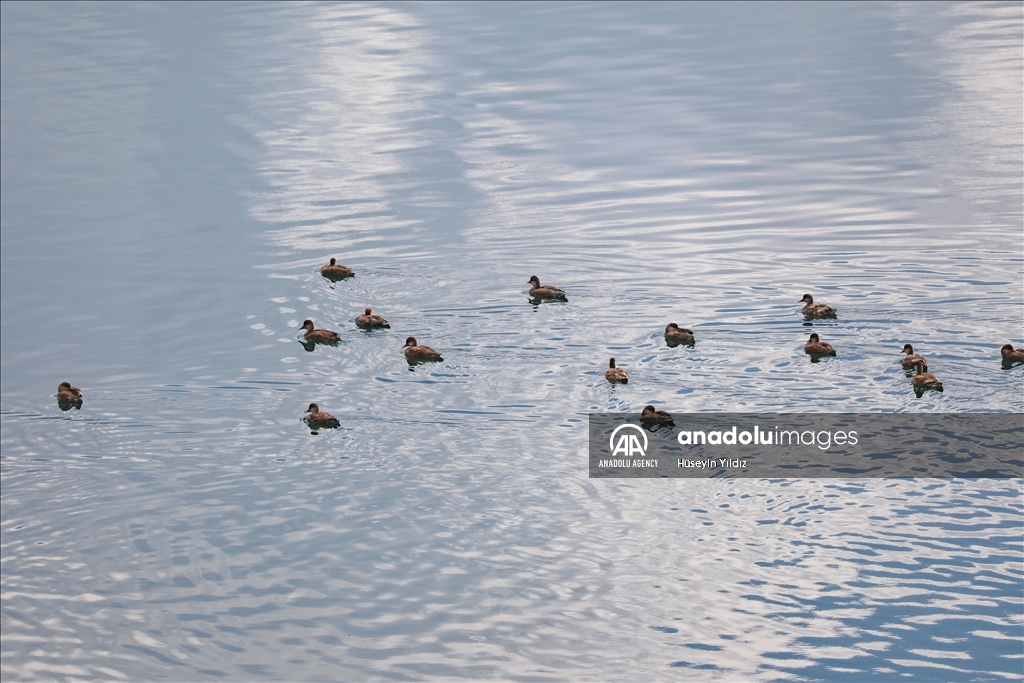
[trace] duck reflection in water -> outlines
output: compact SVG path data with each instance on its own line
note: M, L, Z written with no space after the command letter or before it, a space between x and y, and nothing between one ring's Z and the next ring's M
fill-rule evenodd
M1016 365L1024 364L1024 348L1019 348L1015 349L1011 344L1006 344L1001 347L1002 364L1004 369L1008 369Z
M944 392L942 383L936 375L925 372L925 364L919 360L914 367L917 372L912 378L913 387L917 398L921 398L925 391L931 390L940 392Z
M820 359L827 356L835 356L837 351L829 344L825 342L821 342L818 333L812 333L809 337L808 341L804 346L805 353L811 356L811 362L819 362Z
M336 428L340 427L340 421L336 418L328 413L320 411L318 404L312 402L305 412L309 414L303 418L313 434L317 434L319 429Z
M332 346L336 345L340 342L341 338L339 334L330 330L320 329L315 329L312 319L306 319L300 329L305 330L303 338L299 340L303 347L308 352L312 352L317 344Z
M70 382L63 382L59 384L57 397L58 405L61 410L66 412L73 407L77 410L81 409L83 402L83 398L81 390L76 387L71 386Z
M647 405L642 410L640 417L640 421L644 427L652 431L659 426L674 426L674 421L671 415L665 411L655 409L654 405Z
M675 348L680 345L694 346L695 340L693 330L679 327L676 323L669 323L665 330L664 336L667 346Z
M409 336L403 346L405 357L410 366L411 371L417 364L425 362L441 362L443 359L440 353L429 346L418 344L415 337Z
M320 271L323 276L333 282L337 282L346 278L354 276L354 271L346 266L336 263L336 258L332 257L329 263L321 267Z
M538 276L533 275L528 282L531 286L529 293L531 303L536 306L545 301L556 301L567 302L566 292L560 288L550 285L541 286Z

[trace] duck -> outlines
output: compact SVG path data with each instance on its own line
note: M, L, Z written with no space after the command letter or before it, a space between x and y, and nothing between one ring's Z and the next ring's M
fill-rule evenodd
M324 344L335 344L339 342L341 338L339 334L330 330L320 329L314 329L314 324L312 320L306 319L300 329L306 330L303 338L309 342Z
M926 369L927 367L927 362L925 358L915 353L912 345L908 343L903 347L903 351L906 355L901 361L902 367L907 370L913 370L917 362L923 363Z
M675 323L669 323L665 329L664 337L668 345L672 346L687 343L691 343L695 340L693 331L687 328L681 328Z
M76 387L71 386L70 382L63 382L59 384L57 397L59 406L64 412L73 407L77 409L81 409L83 402L83 398L81 390Z
M372 309L367 307L363 315L357 316L355 320L357 326L364 329L383 328L390 328L388 321L381 316L372 314Z
M415 337L411 336L407 338L403 347L406 358L411 362L422 361L442 361L443 359L439 352L428 346L418 344Z
M813 298L811 294L804 294L799 303L806 302L801 312L807 317L816 318L834 318L837 314L837 309L823 304L818 304L814 303Z
M303 419L311 429L325 428L335 428L340 427L340 421L329 413L321 412L317 403L310 403L308 408L305 412L310 414Z
M667 412L655 409L653 405L646 405L641 412L640 420L645 426L674 424L672 416Z
M818 356L828 355L835 356L837 352L829 343L821 342L817 333L812 333L804 347L805 353Z
M333 281L341 280L350 277L354 275L354 271L347 267L336 262L336 258L332 257L329 263L321 267L320 272L323 276Z
M1013 345L1008 343L1001 347L1001 353L1003 364L1008 366L1020 363L1024 363L1024 349L1020 348L1014 349Z
M534 274L527 283L532 285L529 291L530 296L536 299L566 299L566 292L559 288L549 285L541 286L539 278Z
M923 362L919 361L913 366L917 372L912 378L912 382L916 390L920 390L931 389L939 391L943 391L943 386L940 380L934 374L924 373L925 367Z
M605 371L605 376L608 381L612 383L627 383L629 379L628 373L623 369L616 366L616 362L614 358L611 358L609 362L609 369Z

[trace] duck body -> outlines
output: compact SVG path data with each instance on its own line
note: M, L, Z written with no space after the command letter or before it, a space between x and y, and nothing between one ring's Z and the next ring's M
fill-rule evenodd
M666 328L664 335L666 342L669 346L675 346L681 344L693 344L694 340L694 335L693 331L687 328L681 328L675 323L669 323Z
M311 429L328 428L335 428L340 427L340 421L336 418L328 413L320 411L318 404L312 402L305 412L309 414L303 419Z
M646 426L674 424L672 416L665 411L657 410L651 405L646 405L641 412L640 421Z
M381 316L372 314L372 309L367 307L362 315L357 316L355 320L357 326L364 329L371 329L390 328L388 321Z
M934 374L924 373L925 367L923 363L919 362L914 366L917 372L912 379L915 390L922 391L927 389L941 391L943 390L942 382Z
M814 303L812 295L808 294L804 294L800 302L805 304L802 310L803 315L808 318L835 318L837 315L837 309L820 303Z
M609 367L604 374L607 380L612 383L627 383L629 379L628 373L623 369L616 366L616 362L614 358L611 358L609 362Z
M812 333L804 347L805 353L815 356L836 356L836 351L829 343L821 342L817 333Z
M329 263L321 267L320 272L324 277L333 281L337 281L354 276L354 271L346 266L336 263L336 259L332 257Z
M1010 344L1004 344L1001 348L1002 363L1006 366L1010 366L1021 363L1024 363L1024 349L1020 348L1016 349Z
M539 279L536 275L533 275L528 282L531 286L529 293L532 298L539 299L566 300L566 292L559 288L549 285L541 286Z
M925 358L915 353L911 344L906 344L903 349L903 351L906 355L901 361L902 367L906 370L914 370L916 363L922 363L927 369L927 362Z
M318 344L325 344L330 345L337 344L341 339L339 334L330 330L320 329L315 329L313 321L307 318L300 328L306 331L303 337L306 341Z
M428 346L418 344L416 338L409 336L403 347L406 358L411 362L432 361L442 361L443 359L439 352Z
M57 397L59 406L61 410L66 411L73 407L76 409L81 409L83 402L83 398L81 390L76 387L71 386L69 382L63 382L59 384Z

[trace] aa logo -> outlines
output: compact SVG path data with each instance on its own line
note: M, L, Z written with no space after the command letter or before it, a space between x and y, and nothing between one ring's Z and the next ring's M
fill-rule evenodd
M618 456L629 457L645 457L648 441L645 431L636 425L628 424L622 424L612 432L609 442L612 457ZM623 430L636 430L637 434ZM643 443L638 439L638 433Z

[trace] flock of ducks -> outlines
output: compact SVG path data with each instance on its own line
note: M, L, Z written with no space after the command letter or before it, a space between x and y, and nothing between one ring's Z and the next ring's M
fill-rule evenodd
M908 343L903 348L904 358L900 361L905 371L917 373L911 376L913 387L919 398L925 390L943 391L942 382L933 374L927 373L927 361ZM304 331L302 340L307 351L312 351L315 345L337 345L341 340L340 334L331 330L317 329L311 319L306 319L299 329ZM410 366L422 362L443 362L441 354L431 347L419 344L415 337L408 336L402 348ZM535 304L545 300L554 301L567 301L566 291L551 285L541 285L539 278L535 275L528 280L530 297ZM340 427L340 421L329 413L321 411L317 403L310 403L305 413L304 421L314 432L318 429ZM804 294L799 303L805 304L801 310L806 319L833 319L837 317L837 309L821 303L815 303L811 294ZM81 409L83 402L82 391L63 381L58 387L57 399L60 410ZM664 336L667 346L695 345L694 332L673 322L666 326ZM833 345L821 341L818 333L812 333L803 349L815 362L823 357L837 355ZM673 416L648 404L641 412L640 422L648 427L673 424ZM328 263L320 268L321 275L334 283L356 275L353 270L339 263L332 257ZM369 330L390 328L388 321L367 307L362 315L357 316L355 322L359 328ZM1024 364L1024 349L1005 344L1001 349L1003 368ZM616 366L616 359L611 357L605 376L610 383L628 383L629 376L626 370Z

